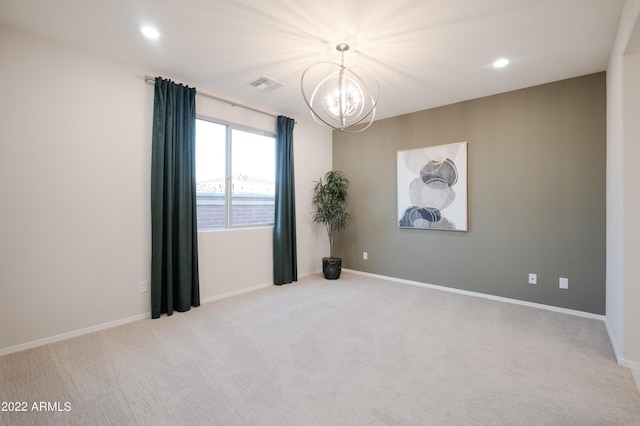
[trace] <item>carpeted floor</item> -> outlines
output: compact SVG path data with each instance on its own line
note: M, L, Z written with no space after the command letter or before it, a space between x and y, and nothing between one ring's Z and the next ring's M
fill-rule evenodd
M630 371L617 364L602 321L344 273L339 281L327 281L316 275L284 287L272 287L203 305L186 313L138 322L0 358L0 402L26 402L26 412L0 412L0 425L79 425L147 424L152 425L469 425L640 425L640 398Z

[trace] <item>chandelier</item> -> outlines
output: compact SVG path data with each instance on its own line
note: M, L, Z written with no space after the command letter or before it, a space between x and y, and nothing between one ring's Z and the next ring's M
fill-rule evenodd
M372 124L375 117L375 108L378 100L379 86L374 76L366 69L354 67L348 68L344 66L344 54L349 48L349 44L341 43L336 46L341 55L340 64L329 62L319 62L311 65L303 72L301 80L301 88L304 99L316 122L344 132L359 132L365 130Z

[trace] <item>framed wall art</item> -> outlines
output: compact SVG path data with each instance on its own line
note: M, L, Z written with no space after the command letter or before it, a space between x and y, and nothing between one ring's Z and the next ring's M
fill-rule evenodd
M467 142L450 144L398 151L397 156L397 184L398 224L399 228L431 229L457 231L468 231L467 202Z

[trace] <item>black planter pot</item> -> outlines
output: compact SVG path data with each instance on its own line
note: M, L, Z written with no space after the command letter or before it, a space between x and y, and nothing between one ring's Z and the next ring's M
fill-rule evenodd
M322 258L323 264L323 272L325 279L332 280L339 279L341 272L341 268L342 258L337 258L326 257Z

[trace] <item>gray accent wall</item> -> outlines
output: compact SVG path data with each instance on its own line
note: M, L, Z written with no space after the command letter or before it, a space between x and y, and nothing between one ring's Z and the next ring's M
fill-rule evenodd
M606 83L605 72L584 76L377 121L367 131L360 133L333 132L333 167L346 173L352 183L348 200L353 218L348 228L337 237L335 251L343 260L343 268L598 314L605 314L605 227ZM457 142L468 142L468 232L410 229L399 229L397 225L396 174L396 151ZM559 289L559 277L569 278L569 290ZM537 285L528 283L528 273L537 273ZM368 252L368 260L363 260L363 251Z

